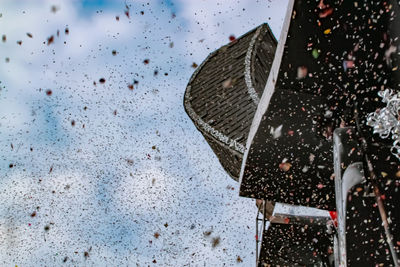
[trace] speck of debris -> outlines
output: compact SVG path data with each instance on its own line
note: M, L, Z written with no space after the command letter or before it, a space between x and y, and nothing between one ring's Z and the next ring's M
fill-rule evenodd
M220 244L220 237L214 237L212 240L212 247L214 248Z
M208 231L203 232L204 236L210 236L212 232L212 230Z
M52 5L51 8L51 12L56 13L59 9L60 8L54 5Z
M53 35L51 36L47 39L47 45L49 45L53 43L54 41L54 36Z

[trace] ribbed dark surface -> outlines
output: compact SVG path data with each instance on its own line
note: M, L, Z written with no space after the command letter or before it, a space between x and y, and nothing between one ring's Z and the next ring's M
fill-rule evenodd
M263 24L213 53L207 59L201 66L199 71L195 73L188 85L190 87L189 96L185 94L185 109L189 105L200 118L214 129L245 147L251 123L257 107L254 101L249 94L245 78L245 60L251 41L259 28L260 32L254 44L250 65L251 81L258 99L262 95L274 56L276 45L276 41L267 24ZM203 129L191 115L196 126L202 133L218 157L225 170L236 179L238 179L243 155L240 151L219 140ZM224 87L224 82L229 85Z

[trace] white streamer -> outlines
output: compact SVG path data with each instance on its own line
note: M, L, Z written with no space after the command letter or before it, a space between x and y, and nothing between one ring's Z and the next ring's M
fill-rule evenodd
M373 134L377 133L381 138L385 139L392 135L392 139L394 140L393 145L391 149L391 153L397 157L400 161L400 123L399 119L400 111L400 93L395 93L390 89L386 89L386 90L378 92L378 94L382 99L382 103L387 103L385 108L379 109L374 112L369 114L367 118L367 125L373 127Z

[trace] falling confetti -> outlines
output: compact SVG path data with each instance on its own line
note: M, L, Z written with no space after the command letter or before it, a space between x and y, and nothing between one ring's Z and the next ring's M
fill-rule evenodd
M50 36L47 40L47 45L49 45L53 43L54 41L54 36Z
M286 162L284 163L279 164L279 168L283 171L286 172L290 170L292 166L292 164Z
M331 33L331 29L326 29L325 31L324 29L324 34L327 35Z
M308 73L308 71L307 67L303 66L299 66L301 67L298 67L297 72L297 79L302 79L306 77Z

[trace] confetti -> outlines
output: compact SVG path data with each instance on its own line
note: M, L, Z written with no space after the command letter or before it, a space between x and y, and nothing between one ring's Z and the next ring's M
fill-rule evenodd
M324 34L327 35L331 33L331 29L326 29L325 31L324 29Z
M297 79L302 79L306 77L308 73L308 71L307 67L303 66L299 66L301 67L298 67L297 72Z
M283 171L286 172L290 170L292 166L292 164L286 162L284 163L279 164L279 168Z
M215 237L213 238L212 239L212 246L213 248L217 247L220 243L220 237Z
M318 49L315 49L315 47L312 51L312 57L313 55L314 59L317 59L319 57L319 53Z
M54 41L54 36L50 36L47 40L47 45L49 45L53 43Z

